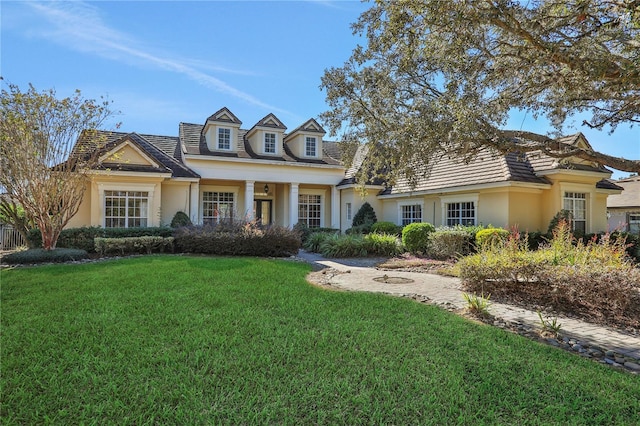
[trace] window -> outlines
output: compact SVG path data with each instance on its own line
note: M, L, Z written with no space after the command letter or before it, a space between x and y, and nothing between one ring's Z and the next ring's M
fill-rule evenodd
M401 205L401 225L404 226L416 222L422 222L422 205L418 204L414 204L410 205Z
M449 226L461 225L465 226L470 225L475 225L476 223L475 203L472 201L468 202L458 202L448 203L446 206L446 225Z
M346 220L352 220L352 204L350 203L346 203Z
M298 213L299 222L306 223L309 228L317 228L321 227L321 210L322 204L320 195L306 194L299 194L298 210L299 214Z
M203 224L214 224L218 223L222 220L233 218L234 206L234 192L203 192L202 209L203 207Z
M629 213L628 218L628 232L635 234L640 234L640 213Z
M224 150L230 150L231 148L231 129L227 128L219 128L218 131L218 138L217 149Z
M264 152L267 153L275 154L276 152L276 134L274 133L265 133L264 136Z
M310 157L316 157L317 155L317 142L315 137L306 137L305 152L305 156Z
M563 208L571 212L572 214L572 223L573 231L582 234L586 233L586 193L568 192L564 193Z
M148 192L136 191L104 191L105 205L105 227L112 228L146 227L148 218L148 207L149 203Z

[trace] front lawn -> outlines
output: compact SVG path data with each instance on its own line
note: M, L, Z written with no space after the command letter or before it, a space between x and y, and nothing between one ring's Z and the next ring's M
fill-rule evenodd
M2 344L1 348L2 424L440 424L636 424L640 410L640 378L486 325L474 323L430 305L377 294L336 292L319 289L304 282L310 266L299 263L265 259L156 256L79 265L59 265L1 271Z

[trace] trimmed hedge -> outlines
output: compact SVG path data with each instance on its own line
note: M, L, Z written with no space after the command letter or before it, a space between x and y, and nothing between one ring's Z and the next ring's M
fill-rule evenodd
M354 215L352 223L352 227L356 227L356 226L368 224L372 224L377 222L377 218L374 210L372 206L366 201L360 208L356 214Z
M429 223L415 222L417 223L412 223L405 226L402 231L402 242L406 250L412 253L418 253L423 254L427 253L429 242L429 235L435 231L435 227Z
M85 227L64 229L61 233L57 243L57 247L62 248L72 248L85 250L90 253L95 252L95 248L94 239L98 237L103 238L119 238L149 236L167 237L171 237L173 233L173 229L168 227L152 227L118 228ZM34 229L30 231L29 240L35 247L42 247L42 242L41 235L39 229Z
M181 211L177 211L172 220L170 226L172 228L177 228L185 226L189 226L192 225L192 221L190 219L187 214Z
M493 228L489 228L480 230L475 234L475 245L478 250L482 250L486 246L492 246L500 243L506 241L509 235L509 231L501 228Z
M379 234L385 234L401 236L403 227L395 224L392 222L384 221L380 221L382 222L377 222L371 225L371 232Z
M88 254L86 250L77 249L59 248L52 250L46 250L40 248L14 252L6 255L2 258L2 262L8 264L25 264L48 263L57 263L80 260L88 258Z
M143 253L150 254L159 252L163 252L167 249L174 252L174 237L144 236L140 237L108 238L95 237L95 251L102 255L110 253L118 253L122 255L133 253Z
M277 226L262 228L252 223L240 224L220 226L195 226L179 228L175 232L175 244L178 250L187 253L196 253L222 255L236 255L270 257L280 257L296 255L301 246L300 232Z

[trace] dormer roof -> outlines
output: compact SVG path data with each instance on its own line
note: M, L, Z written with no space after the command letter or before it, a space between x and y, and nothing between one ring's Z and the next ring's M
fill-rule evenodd
M235 124L239 126L243 123L228 109L229 108L224 107L219 110L207 118L206 122L215 122L231 124Z
M302 132L307 133L315 133L323 135L327 133L326 132L315 119L311 118L304 123L300 126L296 128L288 134L285 140L294 137L298 133Z

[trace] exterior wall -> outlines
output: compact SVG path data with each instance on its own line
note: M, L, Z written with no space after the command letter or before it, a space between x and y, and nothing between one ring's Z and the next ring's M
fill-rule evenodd
M323 139L321 134L315 133L299 133L292 137L288 138L286 142L285 142L291 151L296 157L303 158L322 158L322 145ZM317 157L307 157L305 154L305 145L307 136L316 138L317 144Z
M627 231L629 230L628 216L629 214L640 215L640 208L636 207L631 207L627 208L608 208L608 231L612 231L616 230Z
M84 194L78 211L71 219L65 228L74 228L78 227L89 226L91 222L91 204L92 200L91 196L92 192L92 187L91 182L87 182L85 188Z
M120 149L107 160L125 164L149 165L153 162L143 156L135 149L125 144L125 146Z
M510 220L510 203L509 203L511 194L507 191L498 192L480 193L477 206L476 207L477 224L486 226L491 225L495 227L500 227L508 229L511 225Z
M547 223L543 221L543 212L545 209L543 205L543 193L546 191L538 190L533 190L530 192L514 192L510 193L508 202L509 204L509 215L508 226L517 226L519 230L532 232L535 231L546 231Z
M177 181L169 180L162 183L161 204L161 216L160 221L161 225L170 225L173 218L177 212L181 211L191 218L190 205L190 181Z

